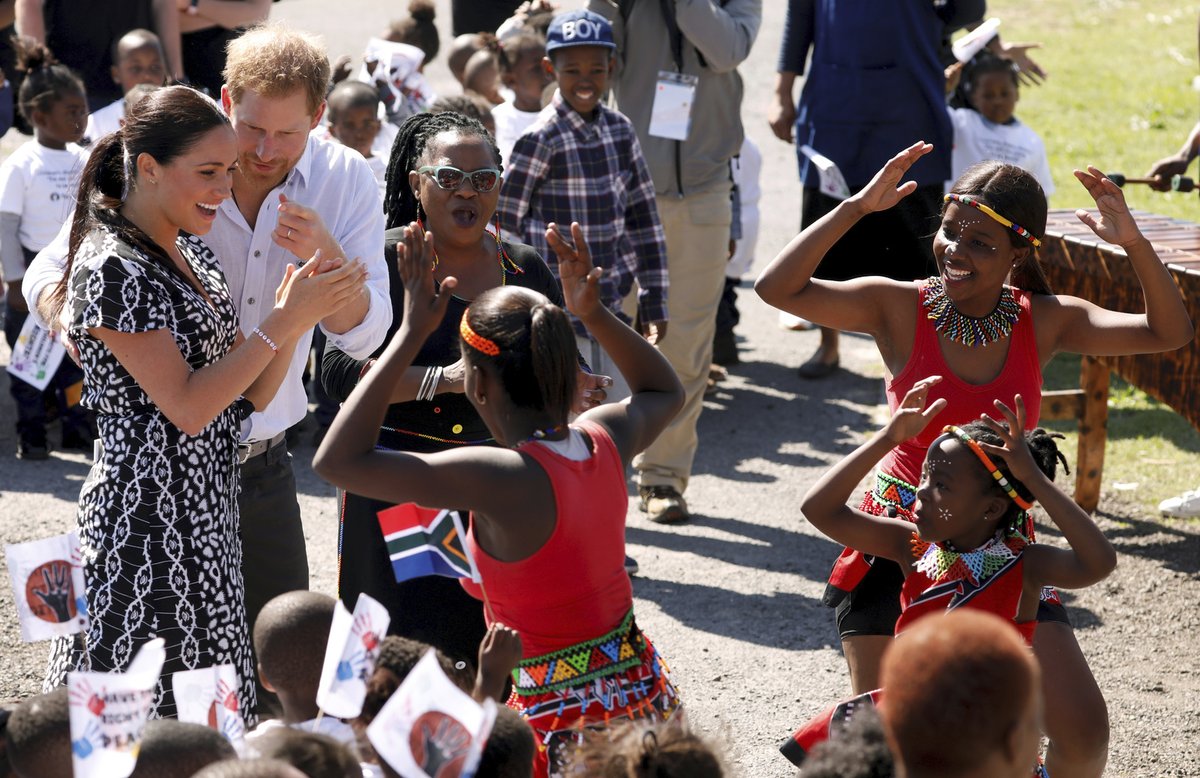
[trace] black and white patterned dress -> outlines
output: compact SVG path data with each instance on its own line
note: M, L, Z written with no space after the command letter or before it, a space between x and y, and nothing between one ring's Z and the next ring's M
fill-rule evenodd
M98 227L86 237L74 259L67 304L73 320L69 331L79 348L84 374L83 404L96 412L103 447L80 493L78 522L83 551L90 625L84 650L79 641L61 640L52 651L46 686L62 684L66 670L118 671L126 669L139 647L155 636L166 639L167 660L155 696L156 716L174 716L177 711L169 677L176 671L229 663L238 671L240 708L245 716L255 709L254 671L245 616L237 505L239 412L231 405L194 437L173 425L102 342L87 334L88 328L101 327L128 334L167 328L189 366L196 371L230 352L238 332L237 315L222 272L212 252L196 237L181 236L176 244L208 295L208 300L183 279L121 240L109 227Z

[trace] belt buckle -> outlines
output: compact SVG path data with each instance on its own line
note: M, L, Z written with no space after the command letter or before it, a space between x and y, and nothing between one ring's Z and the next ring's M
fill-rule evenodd
M253 443L239 443L237 451L239 465L244 465L252 456L251 452L253 448Z

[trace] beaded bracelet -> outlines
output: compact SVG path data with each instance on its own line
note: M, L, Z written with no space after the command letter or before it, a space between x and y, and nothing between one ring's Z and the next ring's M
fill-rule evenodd
M254 327L252 330L252 334L257 335L274 353L278 353L279 349L275 342L269 337L258 327Z

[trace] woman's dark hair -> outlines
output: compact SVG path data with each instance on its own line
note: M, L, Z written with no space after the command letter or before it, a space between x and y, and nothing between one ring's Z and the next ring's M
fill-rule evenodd
M83 82L70 68L58 61L46 46L34 39L26 36L13 36L12 44L16 54L16 68L25 75L18 93L18 105L21 115L32 125L32 115L34 111L47 112L57 102L68 94L85 96L86 92Z
M1024 228L1040 240L1045 240L1048 207L1045 194L1035 176L1020 167L989 159L969 167L952 186L950 192L956 194L971 195L1016 224ZM1030 248L1029 254L1012 269L1012 282L1015 287L1039 294L1052 294L1052 290L1037 259L1037 250L1028 239L1009 229L1010 244L1015 248ZM940 214L944 217L948 203L944 203Z
M518 287L499 287L484 292L470 306L465 314L472 331L498 345L499 353L491 357L464 343L464 355L472 365L489 364L495 369L507 393L517 407L546 411L565 422L570 411L576 391L578 366L575 336L567 314L540 294Z
M1058 433L1053 433L1040 427L1026 433L1025 438L1037 466L1052 482L1056 475L1057 465L1060 461L1065 472L1069 474L1070 470L1064 455L1060 451L1055 440L1065 437ZM1005 445L1001 437L982 421L977 420L962 426L961 430L978 443L999 446ZM1001 473L1023 498L1031 502L1035 499L1029 489L1021 482L1014 478L1003 459L999 457L990 457ZM1008 511L1004 516L1005 526L1011 529L1021 529L1021 509L1011 499ZM997 490L999 494L1009 497L990 475L987 479L990 488Z
M420 166L419 162L428 151L430 143L441 133L450 132L483 138L491 149L497 167L502 169L500 152L493 138L479 121L454 112L416 114L410 117L402 124L393 143L386 174L386 187L383 203L387 230L402 226L425 216L408 180L408 173Z
M409 16L391 23L389 32L393 40L415 46L424 52L423 64L427 64L435 58L440 48L440 39L434 20L436 16L436 8L433 0L411 0L408 6Z
M126 117L122 128L101 138L94 146L81 176L70 234L68 258L63 278L54 292L53 303L56 317L64 304L74 258L83 240L90 230L102 224L113 230L121 240L142 251L159 265L191 284L161 247L137 227L119 214L119 210L128 192L136 188L136 161L143 152L164 165L187 153L202 137L215 128L230 126L229 119L214 102L185 85L159 88L142 99Z
M973 93L980 78L985 75L995 73L1007 74L1014 86L1019 88L1018 71L1017 66L1010 60L999 57L985 50L981 52L967 64L962 75L962 82L964 93L969 96Z
M533 53L540 60L545 54L545 38L531 31L522 30L504 38L488 42L488 47L495 53L499 72L501 76L511 72L526 55Z

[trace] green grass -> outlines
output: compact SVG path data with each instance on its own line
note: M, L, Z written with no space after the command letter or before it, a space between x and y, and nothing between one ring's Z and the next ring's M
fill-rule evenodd
M1007 41L1043 43L1033 55L1050 76L1042 86L1022 88L1017 115L1039 133L1045 142L1057 190L1049 202L1052 208L1089 207L1092 200L1072 176L1072 170L1089 164L1131 176L1143 175L1157 160L1177 151L1200 115L1200 95L1190 85L1200 69L1197 62L1197 20L1200 4L1158 0L1040 0L991 0L987 13L1002 20L1001 34ZM1108 431L1103 490L1148 513L1155 513L1158 501L1200 484L1200 435L1181 417L1115 376L1110 393ZM1143 186L1129 186L1125 196L1133 208L1200 222L1200 198L1196 194L1156 193ZM1045 372L1046 389L1078 388L1079 357L1062 356L1052 361ZM1062 448L1073 465L1077 445L1075 422L1057 422L1046 425L1069 436ZM1113 484L1137 484L1136 490L1114 490ZM1189 175L1199 177L1194 163Z

